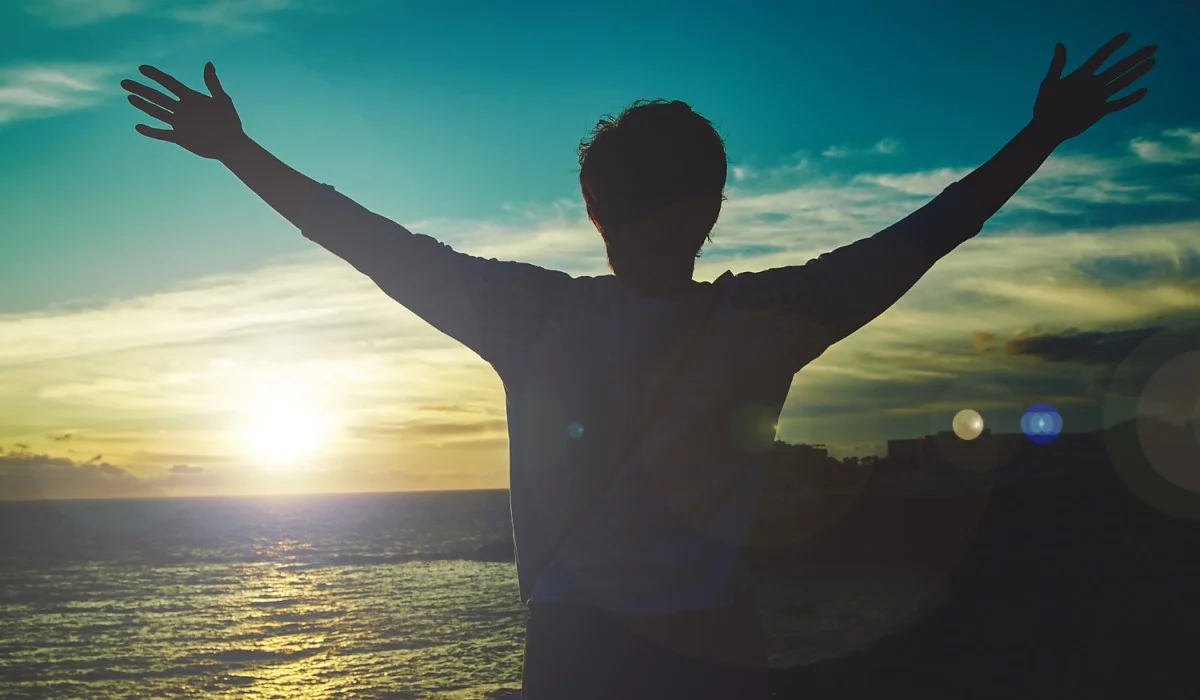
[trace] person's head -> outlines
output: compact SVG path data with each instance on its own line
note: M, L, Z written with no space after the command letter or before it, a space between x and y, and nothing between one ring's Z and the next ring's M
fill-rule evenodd
M690 277L691 269L718 218L724 196L727 173L727 161L723 140L712 124L682 101L638 100L616 117L602 119L579 146L580 184L589 217L606 243L610 269L619 275L650 260L673 261L675 270L685 267Z

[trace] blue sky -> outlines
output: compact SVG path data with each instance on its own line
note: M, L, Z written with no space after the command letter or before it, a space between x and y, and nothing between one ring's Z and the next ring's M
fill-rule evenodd
M1146 100L1067 143L982 235L941 264L902 304L799 375L781 426L781 438L825 442L842 454L878 451L883 440L939 426L935 398L997 386L1014 406L1037 397L1080 398L1080 421L1097 412L1090 365L1057 360L1021 366L1044 335L1187 326L1200 310L1196 283L1200 184L1200 54L1188 30L1200 25L1200 8L1183 1L834 3L335 2L323 0L19 0L0 11L0 324L0 333L14 339L0 355L0 442L67 463L102 453L106 465L166 484L246 462L229 433L240 408L217 396L229 382L300 372L312 381L313 410L341 426L324 455L366 463L360 485L371 488L503 485L503 402L487 366L415 321L305 240L217 164L138 136L118 82L149 62L198 87L203 62L213 60L251 135L286 161L381 213L465 250L596 275L604 271L600 238L586 226L577 190L575 147L598 118L646 96L684 99L715 122L726 139L731 164L730 201L696 276L801 262L885 226L988 158L1024 124L1057 40L1068 47L1068 71L1119 30L1160 47ZM353 382L380 371L396 382ZM418 370L428 383L424 393L411 388ZM870 410L880 396L890 397L887 411ZM214 476L206 489L235 488Z

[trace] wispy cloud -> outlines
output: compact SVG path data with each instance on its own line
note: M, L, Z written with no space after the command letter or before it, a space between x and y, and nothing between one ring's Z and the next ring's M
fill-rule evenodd
M30 64L0 68L0 124L26 119L38 118L86 108L94 105L104 98L106 79L117 72L115 67L102 65L61 63L57 64Z
M925 196L933 196L952 183L970 172L971 168L957 168L944 167L920 172L874 174L866 173L855 176L855 181L870 183L889 188L908 195Z
M1178 135L1181 140L1174 150L1159 148L1152 157L1122 153L1092 153L1062 152L1053 154L1005 207L1005 213L1023 210L1059 215L1082 215L1096 205L1165 203L1194 201L1197 193L1195 176L1183 170L1177 172L1149 171L1152 167L1165 164L1181 165L1192 157L1182 144L1194 139L1200 144L1200 132L1183 129L1173 129L1162 133ZM951 183L965 176L977 166L965 167L941 167L923 171L894 173L858 173L850 182L872 184L916 197L934 196ZM1200 145L1195 152L1200 156ZM1146 152L1155 150L1147 146Z
M330 11L336 4L325 0L35 0L24 5L27 12L50 23L62 26L81 26L113 20L128 16L141 15L166 19L183 23L248 32L261 31L267 28L266 17L285 11Z
M1176 163L1200 158L1200 129L1184 128L1165 129L1156 138L1141 137L1131 140L1130 148L1137 157L1152 163Z
M166 16L180 22L247 32L262 31L268 27L264 19L270 15L284 11L308 10L318 7L318 3L312 0L243 0L206 0L202 2L178 2L164 12Z
M887 136L869 147L863 148L855 148L843 145L836 145L828 147L821 154L827 158L843 158L876 155L890 155L899 151L901 145L899 140Z
M32 15L59 25L71 26L84 25L108 20L127 15L137 14L156 4L155 0L35 0L25 4L26 11Z

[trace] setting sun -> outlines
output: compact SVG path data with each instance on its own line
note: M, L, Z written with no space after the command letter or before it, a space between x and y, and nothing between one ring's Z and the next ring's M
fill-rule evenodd
M268 380L260 383L246 398L242 428L243 445L251 455L271 465L292 464L310 457L329 439L333 427L331 418L316 407L303 386Z

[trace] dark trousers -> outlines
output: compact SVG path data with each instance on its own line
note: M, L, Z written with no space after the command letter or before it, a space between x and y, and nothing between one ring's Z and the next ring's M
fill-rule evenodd
M621 615L586 605L532 604L527 625L523 677L523 700L581 700L620 699L761 700L770 697L764 637L751 600L730 608L648 616Z

